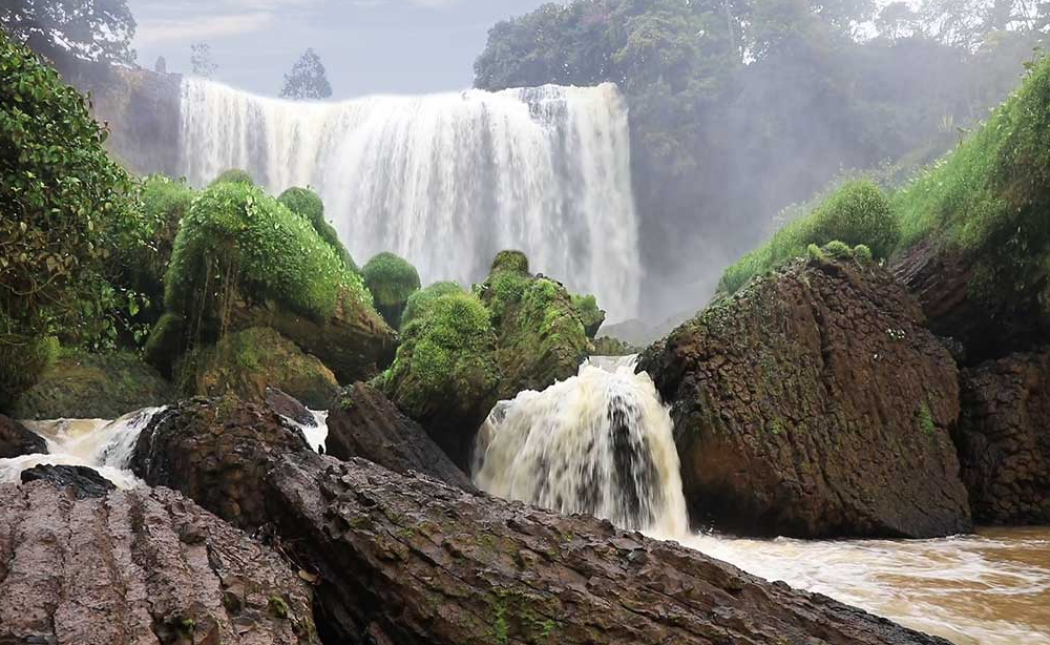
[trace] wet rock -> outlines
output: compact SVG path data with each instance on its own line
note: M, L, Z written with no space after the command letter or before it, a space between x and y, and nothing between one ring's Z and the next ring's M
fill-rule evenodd
M63 353L56 365L47 371L33 387L19 397L10 411L15 418L37 420L67 418L90 418L113 419L138 409L163 405L173 400L172 389L159 373L130 352L95 354L68 351Z
M442 645L476 645L496 643L643 643L780 645L791 643L850 645L886 644L947 645L943 639L926 636L820 596L769 583L682 546L616 530L609 523L585 517L567 517L465 491L421 475L402 476L362 460L347 463L302 452L284 457L268 478L272 508L285 544L304 562L310 562L322 580L317 593L333 641Z
M75 500L69 493L39 481L22 486L0 485L0 642L66 645L213 644L271 645L318 644L313 621L311 590L278 556L170 489L113 491L101 499Z
M240 527L256 527L266 522L265 497L262 483L273 460L288 452L311 451L301 431L290 427L276 412L264 406L230 397L206 399L198 397L175 405L156 415L140 435L130 465L132 471L151 486L165 486L178 490L222 518Z
M0 414L0 458L12 458L32 454L47 454L48 450L44 439L38 435L32 432L16 421Z
M882 267L826 259L796 262L703 311L644 354L638 368L649 372L665 400L672 405L686 496L693 522L746 534L806 537L932 537L964 532L971 528L967 496L959 476L959 464L949 433L959 416L958 371L943 344L926 329L921 306Z
M427 434L419 424L402 414L380 391L365 383L356 383L330 412L328 422L327 454L342 460L360 457L402 474L412 471L423 473L464 489L473 490L473 486L468 478Z
M1003 359L987 362L962 372L962 416L955 436L962 468L962 478L969 491L975 521L982 524L1009 525L1050 525L1050 426L1046 423L1050 416L1050 349L1039 352L1015 354Z
M23 484L34 481L45 481L59 488L70 490L77 499L97 498L104 497L111 491L116 490L116 486L93 469L84 466L56 465L42 464L22 472L20 478Z
M265 395L265 401L270 408L282 416L289 418L302 425L312 427L317 427L317 421L312 412L296 399L283 391L273 388L267 387Z

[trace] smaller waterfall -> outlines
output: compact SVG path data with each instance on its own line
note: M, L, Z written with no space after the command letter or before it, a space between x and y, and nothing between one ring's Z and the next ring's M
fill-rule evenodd
M634 358L586 361L576 375L541 392L525 391L512 400L499 403L479 431L475 450L474 481L479 488L500 497L519 500L567 514L586 513L609 520L620 527L673 538L687 534L688 524L671 419L647 374L634 374Z

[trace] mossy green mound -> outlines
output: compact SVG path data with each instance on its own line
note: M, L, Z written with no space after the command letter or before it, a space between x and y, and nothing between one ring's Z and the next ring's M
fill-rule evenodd
M362 272L365 284L373 296L376 308L394 329L400 329L402 313L410 296L420 288L420 279L417 271L409 262L392 253L384 252L375 256L363 267Z
M595 296L591 295L578 295L572 294L571 299L573 304L579 313L588 337L594 339L605 320L605 312L598 307Z
M173 400L170 384L132 352L115 352L103 354L94 354L64 349L55 364L44 372L37 383L18 398L11 409L11 416L21 419L96 418L113 419L141 408L162 405Z
M342 299L348 299L357 307L371 307L371 299L359 276L346 269L334 250L322 240L308 221L292 212L257 188L243 184L221 182L200 194L180 227L166 279L165 305L170 312L181 315L196 328L195 333L211 335L217 326L225 327L233 300L243 297L258 301L272 300L298 314L319 322L326 321L334 315Z
M499 376L495 353L496 339L489 312L475 295L464 293L451 293L436 298L426 308L426 312L405 326L395 361L381 381L383 388L394 403L404 412L421 423L438 443L461 467L465 467L474 434L494 403Z
M244 400L263 401L268 387L280 389L313 409L326 409L340 390L333 373L316 357L306 354L295 344L272 329L259 327L227 335L214 346L192 351L180 360L177 370L179 391L184 395L220 396L233 394Z
M209 185L213 186L224 183L250 185L251 186L255 184L253 177L246 171L239 169L229 169L220 173Z
M529 264L527 256L522 251L512 250L499 251L494 259L490 269L490 273L506 270L522 274L529 274Z
M434 302L439 298L445 295L464 293L464 289L456 282L448 281L441 281L433 284L412 294L409 298L402 314L401 327L409 325L412 321L423 317Z
M809 245L823 246L833 241L839 241L849 246L866 245L875 259L884 259L892 253L900 238L900 226L887 198L875 184L869 181L852 181L842 185L807 216L794 220L777 231L765 245L747 254L725 270L719 285L719 292L733 294L750 279L796 258L805 256Z
M335 250L346 268L354 272L359 272L360 270L347 250L339 239L336 231L325 219L325 211L323 201L315 192L307 188L293 187L287 189L278 197L278 201L293 212L307 219L321 238Z

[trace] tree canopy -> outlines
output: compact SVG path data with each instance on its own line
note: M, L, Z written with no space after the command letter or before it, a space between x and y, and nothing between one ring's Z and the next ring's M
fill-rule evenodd
M329 98L332 94L332 88L326 76L326 70L319 56L311 49L307 49L293 66L289 74L285 75L284 85L280 94L281 97L296 100L315 100Z
M67 57L112 63L131 63L135 57L130 45L136 31L136 23L125 0L0 0L0 25L17 41L52 60L58 62Z

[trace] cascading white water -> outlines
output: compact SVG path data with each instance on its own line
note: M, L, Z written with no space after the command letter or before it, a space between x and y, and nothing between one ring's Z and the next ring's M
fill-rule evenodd
M534 269L565 282L573 291L594 293L613 321L636 316L641 276L637 221L631 185L629 132L626 104L615 84L586 88L548 86L491 93L476 90L419 97L373 97L336 103L297 103L260 97L201 79L186 78L182 85L181 169L192 184L202 185L227 168L243 168L274 193L294 185L315 187L325 202L326 214L355 258L362 263L379 251L393 251L415 264L425 283L448 278L466 284L483 278L495 253L508 247L526 251Z
M496 407L478 434L474 480L479 489L504 498L521 500L564 513L586 513L607 519L621 527L669 537L687 535L687 517L671 420L647 374L634 374L634 359L605 362L607 369L586 362L576 375L541 392L527 391Z

